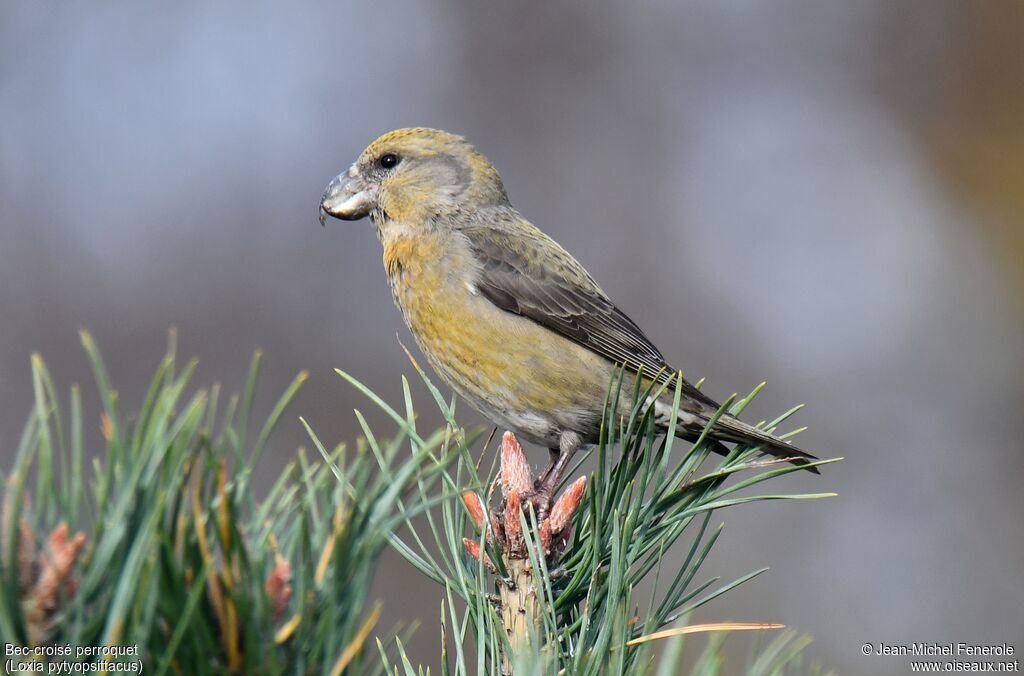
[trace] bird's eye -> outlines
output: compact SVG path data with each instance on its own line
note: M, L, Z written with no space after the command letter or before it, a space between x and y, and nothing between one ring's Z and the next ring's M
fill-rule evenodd
M379 159L379 163L382 168L386 169L390 169L394 167L398 164L400 160L399 156L393 153L389 153L384 155Z

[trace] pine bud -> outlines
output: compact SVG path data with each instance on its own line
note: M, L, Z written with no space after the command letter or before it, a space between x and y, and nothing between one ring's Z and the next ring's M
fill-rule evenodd
M503 434L501 448L502 486L504 495L508 498L514 490L520 494L529 493L533 487L533 481L529 464L522 447L512 433L507 431Z
M579 506L586 486L586 477L580 477L567 488L558 499L552 508L549 518L551 531L556 534L561 532L568 525Z

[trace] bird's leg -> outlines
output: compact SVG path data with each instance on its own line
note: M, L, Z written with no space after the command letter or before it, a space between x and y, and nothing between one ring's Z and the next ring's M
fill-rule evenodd
M568 468L571 461L575 454L582 445L582 440L576 432L567 431L562 433L559 439L559 446L557 457L537 482L535 492L531 500L538 514L538 519L542 520L546 514L551 504L551 500L555 491ZM555 452L551 448L553 457Z
M550 461L547 467L537 480L538 484L543 483L551 472L553 471L561 452L559 448L548 448Z

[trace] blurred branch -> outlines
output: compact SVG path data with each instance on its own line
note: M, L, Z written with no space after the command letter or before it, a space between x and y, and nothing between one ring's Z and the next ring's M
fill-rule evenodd
M133 421L126 414L94 341L84 332L81 339L92 365L103 406L100 422L106 447L92 460L92 482L88 482L80 394L72 387L69 419L65 419L53 380L38 355L31 360L36 404L27 424L4 493L0 550L0 631L7 641L30 648L48 645L100 648L122 646L121 660L143 660L147 671L199 674L242 673L293 674L333 664L335 672L372 673L383 671L376 658L365 660L364 644L380 612L366 606L371 580L397 514L404 511L403 496L414 483L427 489L442 478L443 463L424 467L424 458L439 451L441 435L426 441L417 455L397 457L401 436L375 456L363 442L352 452L341 444L328 451L306 424L322 460L309 462L301 449L263 499L256 497L249 480L261 453L307 375L301 372L288 387L251 443L247 431L262 358L255 354L244 397L231 397L226 407L218 408L219 386L187 393L194 362L178 369L174 334ZM58 661L96 663L108 658L96 654L49 657ZM44 664L49 658L32 652L31 661ZM386 464L387 472L374 471L378 462Z

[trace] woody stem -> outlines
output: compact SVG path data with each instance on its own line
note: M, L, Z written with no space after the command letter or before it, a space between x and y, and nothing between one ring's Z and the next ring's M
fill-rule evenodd
M533 638L538 634L537 625L539 614L535 580L528 559L511 557L506 560L509 575L507 579L498 581L498 587L501 604L500 609L501 618L512 650L503 656L503 672L511 675L514 655L529 647Z

